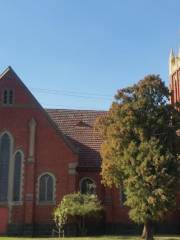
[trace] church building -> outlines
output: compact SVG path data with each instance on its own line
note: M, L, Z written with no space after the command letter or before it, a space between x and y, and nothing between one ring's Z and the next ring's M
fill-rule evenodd
M102 185L100 173L101 167L100 147L102 140L94 130L94 125L97 117L104 115L106 111L82 110L54 109L44 109L10 66L0 76L0 235L6 234L21 235L40 235L50 234L53 227L53 218L52 214L55 207L60 202L64 195L77 191L85 193L90 191L97 194L103 205L104 209L104 216L100 219L98 224L89 223L89 231L91 231L101 224L101 233L124 233L127 225L128 227L128 232L133 234L135 230L134 225L128 217L128 208L124 206L123 202L124 198L122 190L114 188L110 189ZM170 86L173 93L172 100L173 103L180 100L180 58L171 53L170 60ZM169 214L164 224L171 229L180 229L180 210L179 209Z

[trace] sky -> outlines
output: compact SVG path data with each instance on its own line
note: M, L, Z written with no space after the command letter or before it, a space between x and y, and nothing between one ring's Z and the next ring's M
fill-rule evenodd
M107 110L113 101L113 97L118 89L131 85L142 79L146 74L159 74L168 86L168 60L171 47L177 54L180 43L180 13L179 15L180 4L180 0L25 0L0 0L0 73L10 65L37 99L43 107L50 108L58 108Z

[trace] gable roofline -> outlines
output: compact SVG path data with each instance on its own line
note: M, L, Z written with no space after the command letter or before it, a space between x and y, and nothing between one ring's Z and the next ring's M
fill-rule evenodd
M26 90L28 94L32 99L33 101L44 115L50 124L54 129L59 136L63 139L66 144L74 154L78 154L78 150L77 149L67 138L63 133L58 127L56 123L52 120L46 111L41 105L31 92L26 86L20 78L16 73L11 66L8 66L0 75L0 80L9 72L13 73L13 74L19 82L22 87Z
M6 75L7 72L12 71L13 71L14 74L19 78L12 68L13 67L9 66L0 74L0 79L5 75Z

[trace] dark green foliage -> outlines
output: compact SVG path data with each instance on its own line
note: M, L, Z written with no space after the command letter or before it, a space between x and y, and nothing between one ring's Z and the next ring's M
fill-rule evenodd
M72 221L74 218L78 224L79 230L81 234L85 234L85 217L90 216L94 216L95 218L102 209L102 208L101 204L96 195L92 194L82 194L78 192L79 193L74 193L65 195L60 203L54 211L54 219L57 226L62 226L69 222L67 221Z
M170 92L159 77L155 75L149 75L135 85L130 87L119 90L116 96L116 100L112 105L107 115L98 119L97 127L103 139L103 143L101 148L102 164L102 176L104 184L110 186L114 185L118 187L123 184L127 198L126 205L130 207L130 216L136 223L143 223L148 220L152 221L162 219L165 213L171 208L175 206L175 199L180 173L180 168L177 149L175 145L176 135L176 130L179 129L180 119L179 113L173 105L169 104Z

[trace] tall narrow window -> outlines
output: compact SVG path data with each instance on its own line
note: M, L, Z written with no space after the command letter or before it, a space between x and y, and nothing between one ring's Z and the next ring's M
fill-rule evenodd
M47 174L42 175L39 180L39 202L52 202L54 199L54 188L55 186L54 179L51 175L47 173Z
M22 156L21 152L17 152L14 159L14 178L13 185L14 183L13 190L13 201L20 201L20 197L21 185L21 172L22 160Z
M9 90L9 104L13 104L13 90Z
M7 201L8 197L8 178L9 172L10 154L10 138L6 132L1 138L0 141L0 202L2 202Z
M8 100L8 91L6 90L4 90L3 97L3 103L6 104L7 104Z
M92 179L88 178L85 178L81 180L80 185L80 190L82 194L95 194L96 190L96 185L94 181Z

